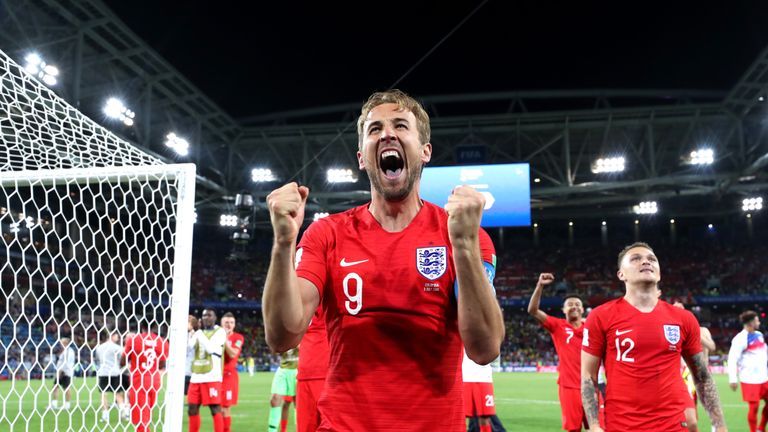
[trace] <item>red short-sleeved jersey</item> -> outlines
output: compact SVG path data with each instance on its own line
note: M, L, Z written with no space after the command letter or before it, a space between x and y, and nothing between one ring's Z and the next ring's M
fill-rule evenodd
M243 335L233 331L227 338L227 343L239 349L238 355L234 357L230 357L224 349L224 361L223 370L236 373L237 371L237 363L244 344L244 337Z
M324 317L322 311L322 307L318 307L306 332L301 341L297 380L325 379L328 371L328 365L330 353Z
M325 391L318 404L323 420L320 430L358 430L363 431L420 430L462 431L466 429L462 401L462 343L459 335L454 287L456 276L447 226L447 214L441 207L426 202L408 227L401 232L387 233L372 216L366 205L324 218L312 224L302 238L297 251L297 274L317 286L325 316L330 348L330 359ZM480 243L483 262L495 264L494 250L488 234L481 230Z
M124 350L124 354L130 365L130 369L134 382L142 379L146 380L146 385L151 385L151 380L155 379L159 380L159 364L167 358L169 348L165 339L153 333L142 333L127 339Z
M684 417L683 413L685 406L683 382L680 376L680 356L691 356L702 351L700 340L700 327L695 317L690 312L674 307L661 300L652 311L644 314L621 298L609 302L593 310L587 320L582 347L585 352L604 359L607 377L605 412L607 430L658 431L679 431Z
M551 335L557 353L559 358L558 373L559 371L558 382L559 385L566 388L580 388L580 363L581 349L584 326L584 324L577 328L570 324L567 320L549 316L542 324L542 325Z

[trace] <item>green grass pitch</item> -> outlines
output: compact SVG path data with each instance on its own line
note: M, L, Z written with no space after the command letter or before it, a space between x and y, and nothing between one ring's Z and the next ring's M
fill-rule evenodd
M46 408L50 382L43 388L40 381L33 381L37 398L28 393L23 399L19 398L19 382L15 389L9 381L0 382L0 402L5 408L0 414L0 432L11 431L35 431L43 432L66 431L129 431L133 430L126 421L119 422L115 413L108 424L97 421L98 394L94 386L96 381L91 378L86 383L81 379L75 379L74 386L80 388L80 401L70 415L47 412L44 416L33 411L36 399L38 408ZM508 431L524 431L531 432L560 430L560 415L555 374L507 373L494 374L495 395L498 414ZM240 375L240 404L233 408L232 430L236 432L257 432L266 431L269 393L272 373L257 373L254 377L244 374ZM728 388L726 375L716 376L730 432L746 432L746 404L741 401L740 392L733 392ZM212 431L212 423L207 408L201 406L202 431ZM700 431L707 432L711 429L705 412L699 407ZM289 431L295 431L293 416L289 423ZM186 418L183 430L187 431ZM407 412L402 416L407 419Z

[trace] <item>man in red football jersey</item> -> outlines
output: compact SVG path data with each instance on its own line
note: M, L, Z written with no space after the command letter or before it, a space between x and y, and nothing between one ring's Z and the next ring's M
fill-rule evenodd
M325 325L321 308L318 308L301 342L301 352L298 362L298 370L296 392L296 414L297 432L315 432L321 423L320 414L317 408L317 402L322 394L328 369L329 350Z
M565 295L562 310L566 319L556 318L539 309L540 301L543 289L554 282L554 276L550 273L541 273L528 305L528 313L539 321L542 326L550 333L559 359L558 374L559 397L562 417L562 429L569 431L580 431L582 427L589 430L589 425L582 406L580 381L581 347L584 327L583 322L584 309L582 300L575 294Z
M224 432L230 432L231 428L231 407L237 405L239 389L239 378L237 370L237 364L244 342L244 338L242 334L235 332L236 321L235 317L232 313L228 312L222 316L221 322L221 326L225 331L227 335L227 342L224 347L225 354L224 359L222 386L223 397L222 402L222 411Z
M149 432L153 408L157 399L157 393L161 386L161 370L164 369L169 347L165 339L153 332L148 323L142 321L141 332L126 339L124 350L124 359L130 364L131 382L129 390L129 400L131 408L131 421L136 427L136 432Z
M457 432L465 430L462 395L461 352L462 341L471 360L484 365L497 358L504 335L503 319L489 278L495 271L495 253L492 242L480 225L485 200L482 194L468 186L455 187L444 209L419 198L421 171L431 157L429 116L418 102L398 89L373 94L365 104L358 121L358 165L367 172L371 185L371 203L318 220L307 229L296 251L296 243L310 189L292 182L270 193L267 201L274 233L274 243L262 301L267 343L278 353L298 345L318 305L323 307L330 349L329 371L318 407L322 417L319 431L342 430L388 431L395 429L405 431L435 430ZM404 403L420 408L405 416L396 408Z
M701 346L699 324L691 312L675 307L659 299L660 264L652 248L647 243L637 242L621 250L618 257L618 277L626 285L626 294L621 298L607 302L592 311L586 323L583 338L581 368L583 405L592 430L603 431L598 424L597 375L601 359L605 362L607 381L605 408L605 426L607 431L687 431L684 412L687 394L680 378L680 357L685 360L693 375L699 397L709 416L716 431L727 431L716 386L707 368Z

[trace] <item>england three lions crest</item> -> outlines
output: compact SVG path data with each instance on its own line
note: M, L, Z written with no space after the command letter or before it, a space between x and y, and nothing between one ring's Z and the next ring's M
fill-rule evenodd
M417 248L416 250L417 268L420 274L430 280L434 280L439 278L445 273L447 266L447 249L444 245L439 247Z
M680 332L680 325L664 325L664 335L666 339L669 343L673 345L677 344L680 340L681 335Z

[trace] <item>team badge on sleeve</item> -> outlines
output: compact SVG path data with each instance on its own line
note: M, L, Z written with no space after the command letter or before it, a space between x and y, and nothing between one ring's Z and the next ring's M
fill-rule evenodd
M669 343L673 345L677 344L680 340L680 325L664 325L664 335L666 339Z
M444 245L439 247L417 248L416 250L417 268L420 274L430 280L434 280L439 278L445 273L447 266L447 249Z
M237 340L235 344L237 346L235 347L241 348L242 346L242 342L241 340Z

